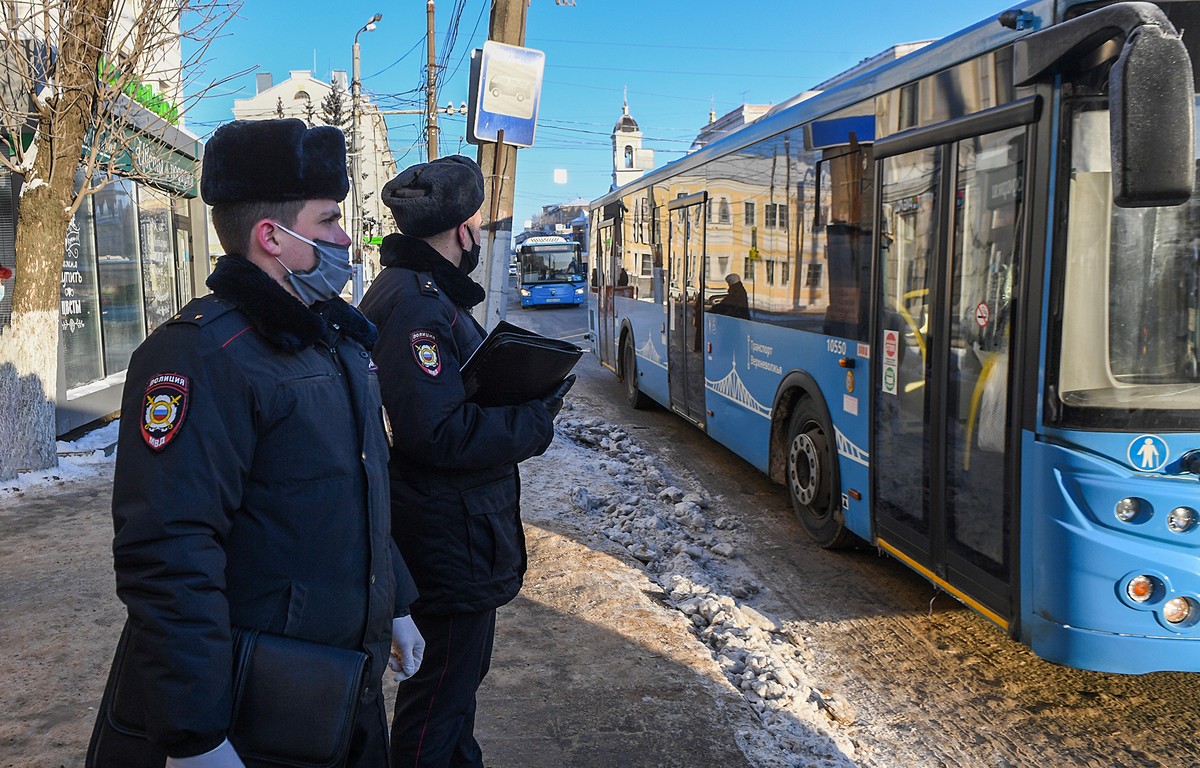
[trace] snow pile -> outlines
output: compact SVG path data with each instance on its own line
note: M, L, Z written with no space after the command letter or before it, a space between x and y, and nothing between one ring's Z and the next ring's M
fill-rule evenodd
M87 478L113 469L119 421L113 421L103 427L90 431L78 440L73 442L57 441L58 467L47 470L19 473L15 479L0 483L0 498L17 496L40 486L52 486Z
M740 691L766 727L766 734L738 734L746 756L761 766L852 766L861 755L859 747L843 730L855 721L854 711L844 701L819 689L806 670L812 659L801 636L744 601L762 590L735 558L739 545L737 518L713 512L708 498L670 484L653 459L622 429L598 419L563 414L557 424L559 433L596 454L579 459L611 476L612 484L605 492L577 485L569 496L578 514L573 522L600 533L626 549L666 593L670 604L690 618L695 635L709 647L729 683Z

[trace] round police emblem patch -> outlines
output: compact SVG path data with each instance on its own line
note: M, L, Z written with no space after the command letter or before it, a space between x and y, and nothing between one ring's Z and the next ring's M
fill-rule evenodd
M148 446L155 451L160 451L168 445L179 432L187 412L190 387L190 380L183 375L172 373L163 373L152 377L147 384L143 405L142 437Z
M410 336L410 341L414 356L417 362L425 372L432 376L437 376L441 369L441 360L436 338L431 332L421 330L413 332Z

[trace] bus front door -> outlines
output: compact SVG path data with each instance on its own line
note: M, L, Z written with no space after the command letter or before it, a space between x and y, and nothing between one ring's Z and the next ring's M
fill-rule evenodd
M593 274L590 278L592 287L596 292L596 332L597 354L601 363L615 371L617 367L614 332L615 312L612 287L616 274L614 267L617 258L615 254L618 246L614 236L617 228L613 219L605 219L596 228L597 233L593 261Z
M876 284L878 308L872 459L875 533L878 543L1005 628L1011 609L1015 463L1010 455L1011 310L1015 307L1023 189L1025 129L1015 128L884 158L881 162L881 270Z
M702 427L705 425L705 393L703 339L703 282L705 193L698 193L673 201L669 207L670 223L668 249L669 290L668 295L668 378L672 409Z

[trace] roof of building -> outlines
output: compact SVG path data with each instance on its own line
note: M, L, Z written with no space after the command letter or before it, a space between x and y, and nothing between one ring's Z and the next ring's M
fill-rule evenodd
M623 113L614 126L614 133L623 132L636 132L640 130L637 123L629 114L627 98L623 105Z

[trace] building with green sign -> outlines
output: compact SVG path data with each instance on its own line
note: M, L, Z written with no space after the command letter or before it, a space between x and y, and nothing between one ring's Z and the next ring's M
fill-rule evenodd
M203 283L209 272L206 208L198 198L199 167L202 145L197 136L168 120L177 113L167 101L140 85L121 97L125 123L120 136L91 135L84 148L85 157L96 148L98 160L93 183L104 178L109 184L83 200L68 229L62 266L59 359L56 407L57 433L61 435L119 410L125 374L131 354L147 334L175 314L193 295L207 293ZM0 266L15 262L15 232L22 176L0 171ZM11 312L12 278L0 282L0 329L8 324ZM85 182L80 170L77 185Z

